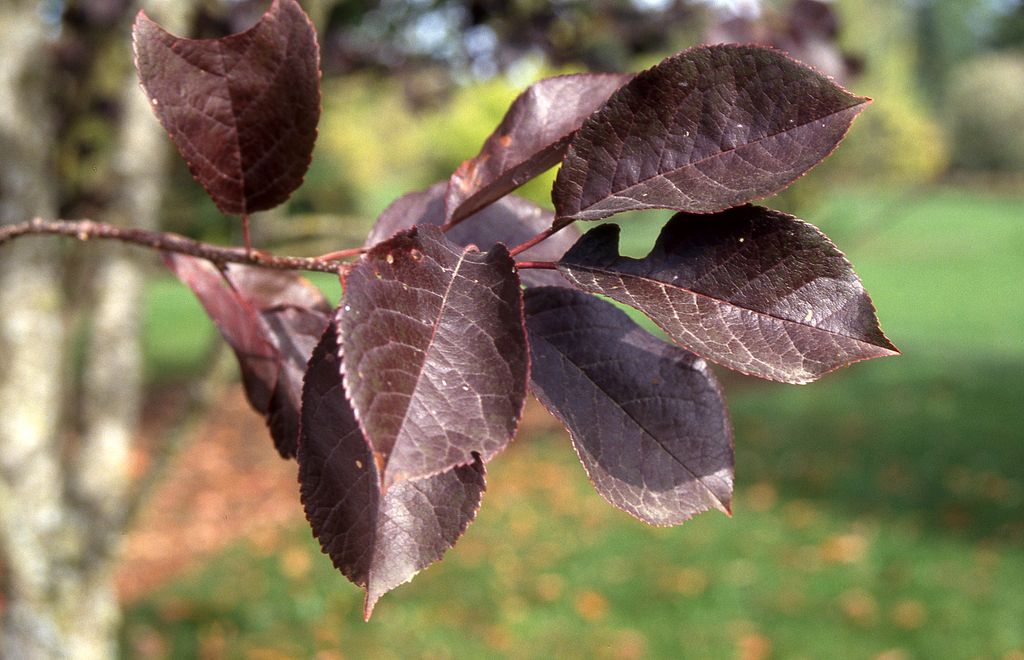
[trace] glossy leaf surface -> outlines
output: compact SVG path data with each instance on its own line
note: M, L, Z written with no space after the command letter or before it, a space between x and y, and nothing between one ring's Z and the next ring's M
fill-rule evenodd
M294 273L231 265L224 274L208 261L187 256L166 254L164 260L181 281L190 287L235 353L239 363L246 394L251 406L265 417L276 447L283 458L295 456L298 431L302 383L308 360L329 318L330 309L323 297L311 283Z
M477 156L464 162L451 177L445 200L447 220L459 222L557 164L564 153L570 137L593 112L603 105L610 95L630 78L631 74L584 73L547 78L529 86L513 103L497 128L488 138Z
M137 68L144 89L158 117L198 182L206 189L222 213L240 215L268 209L284 202L301 183L310 163L320 111L319 52L313 25L295 0L276 0L255 26L246 32L215 40L193 40L172 36L140 11L133 28Z
M575 448L597 491L611 504L652 525L675 525L713 507L729 513L733 479L732 437L721 392L704 361L682 349L652 337L611 304L584 293L562 288L528 289L525 301L532 360L531 388L540 400L568 428Z
M593 220L630 210L665 208L693 212L718 211L778 192L829 154L845 134L856 115L865 107L869 100L853 96L823 76L776 51L749 46L707 46L689 49L643 72L615 93L601 110L590 117L572 139L552 193L559 218Z
M834 369L862 360L898 353L880 330L871 300L844 255L816 228L793 217L761 207L747 206L712 215L677 214L663 229L651 253L639 260L618 255L618 225L602 225L587 233L561 260L559 268L579 288L608 296L645 312L678 343L706 358L742 372L785 383L807 383Z
M312 356L302 396L302 433L298 454L301 500L315 536L336 567L350 580L367 591L364 615L368 620L378 599L389 590L413 578L415 574L439 558L452 546L476 515L485 486L483 462L475 456L470 464L421 479L403 481L382 492L380 475L373 450L362 433L344 391L337 330L331 322Z
M476 245L480 250L488 250L500 243L510 248L517 246L548 228L554 219L552 213L521 197L509 195L483 209L445 233L447 239L460 246ZM439 183L426 190L406 194L398 199L381 214L367 238L366 245L371 246L401 231L417 225L441 225L444 221L444 196L448 184ZM582 235L575 226L568 226L550 238L518 255L521 260L556 262ZM565 285L565 279L555 271L525 270L519 273L523 283L528 286Z
M358 420L383 469L382 482L387 489L401 480L420 478L473 462L475 453L487 461L510 441L516 430L524 402L528 367L520 283L507 249L499 245L485 254L448 242L437 227L419 227L397 235L371 249L347 277L339 321L344 352L344 380Z

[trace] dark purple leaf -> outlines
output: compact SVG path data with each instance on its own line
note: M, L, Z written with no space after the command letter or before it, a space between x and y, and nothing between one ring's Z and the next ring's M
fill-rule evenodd
M364 244L365 247L372 247L398 233L418 225L440 226L444 224L444 197L448 182L439 182L424 190L411 192L400 196L382 212L371 229Z
M538 398L569 430L575 448L595 488L611 504L652 525L674 525L713 507L729 514L733 480L732 436L721 391L704 361L682 349L652 337L611 304L568 288L527 289L525 303L532 360L531 387Z
M325 553L346 577L367 591L364 613L368 620L378 599L386 592L407 581L453 546L477 513L485 486L483 462L475 455L470 463L426 478L405 480L382 492L380 475L372 448L362 434L344 390L336 324L330 323L311 359L302 396L302 433L298 449L299 477L302 500L308 520Z
M590 115L602 105L614 91L631 78L631 74L602 74L584 73L547 78L531 85L513 103L497 128L488 138L477 156L464 162L451 177L445 200L447 219L454 223L464 219L557 164L563 155L570 137Z
M480 250L489 250L499 243L513 248L550 227L554 214L525 199L510 194L481 210L466 220L450 229L445 235L448 240L460 246L476 245ZM367 238L366 246L370 247L400 231L419 225L441 225L444 221L443 205L447 183L438 183L426 190L406 194L399 198L381 214ZM528 261L557 261L581 235L576 226L568 226L550 238L520 254L520 259ZM526 286L565 285L564 279L557 271L529 270L520 273L521 280Z
M140 11L134 26L136 64L140 79L156 113L193 174L224 214L243 215L273 207L285 201L301 183L310 163L320 111L319 52L313 25L295 0L276 0L255 26L246 32L214 40L195 40L173 37Z
M386 489L405 479L420 478L473 462L475 453L487 461L510 441L517 427L525 397L528 363L519 278L507 250L500 245L485 253L451 244L435 226L410 229L372 248L346 278L340 324L344 355L345 385L365 435L379 457Z
M310 309L324 316L330 316L333 312L331 305L326 300L322 292L309 280L294 273L236 264L229 264L227 268L232 283L257 309L269 309L277 307L296 306ZM323 328L316 330L313 346L318 342Z
M302 382L308 360L330 316L330 307L316 288L305 279L293 273L236 265L231 265L224 274L208 261L182 255L164 254L167 264L180 280L191 288L238 358L246 394L251 406L265 417L277 450L285 459L295 455L298 430Z
M238 358L247 397L252 407L262 414L266 415L277 380L277 352L267 335L258 311L237 292L219 269L206 260L178 254L164 253L164 260L177 277L193 291L209 316Z
M806 383L840 367L861 360L898 353L881 331L870 299L845 256L816 228L789 215L754 206L746 206L711 215L678 214L666 225L649 255L641 260L618 256L618 225L602 225L587 233L563 258L559 265L566 278L581 289L610 296L647 314L678 343L704 357L741 372L788 383Z
M705 46L687 50L636 76L610 98L604 107L588 119L572 139L552 193L559 218L594 220L627 210L666 208L692 212L714 212L780 191L830 153L845 134L856 115L868 104L868 99L853 96L823 76L776 51L750 46Z
M282 457L289 458L295 455L295 447L299 432L302 385L309 358L330 316L316 310L290 305L283 307L264 309L261 316L277 351L279 368L276 386L265 418L276 446Z

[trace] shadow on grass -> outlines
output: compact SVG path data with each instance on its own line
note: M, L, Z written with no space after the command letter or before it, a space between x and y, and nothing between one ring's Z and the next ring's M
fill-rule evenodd
M736 428L738 489L761 480L772 483L784 498L814 498L854 516L865 514L898 519L926 528L948 532L967 539L1024 542L1024 432L1021 427L1020 403L1024 398L1024 362L1019 359L968 361L953 358L934 360L908 357L859 365L804 388L770 385L742 388L730 401Z

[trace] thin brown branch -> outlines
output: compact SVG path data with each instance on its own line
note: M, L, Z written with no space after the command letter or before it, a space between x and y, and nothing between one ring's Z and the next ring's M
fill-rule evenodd
M352 248L328 253L315 257L320 260L333 261L359 256L367 252L369 248L362 247L357 248Z
M572 221L556 220L554 224L546 230L536 235L527 241L515 247L510 250L510 256L515 256L542 242L570 224L572 224Z
M557 265L553 262L522 261L517 261L515 266L519 269L542 269L557 270Z
M350 265L340 261L311 257L280 256L257 250L248 251L245 247L225 247L194 240L177 234L122 227L88 220L69 221L65 220L48 221L37 218L31 221L0 228L0 245L17 238L28 235L57 235L73 237L83 241L95 239L118 241L162 251L188 255L208 260L218 264L235 263L251 265L280 270L298 270L335 273L346 269Z
M250 220L248 214L243 214L242 221L244 244L247 254L251 254L253 251L251 239Z

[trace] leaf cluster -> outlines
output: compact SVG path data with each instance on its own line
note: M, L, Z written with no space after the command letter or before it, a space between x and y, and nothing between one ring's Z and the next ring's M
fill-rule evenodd
M345 295L335 310L300 276L169 254L170 268L194 291L238 357L249 402L265 416L280 455L298 459L301 499L314 533L340 572L367 591L366 617L382 595L441 557L473 520L485 489L486 465L514 439L528 390L563 423L595 488L609 503L652 525L674 525L711 508L730 513L733 484L733 440L723 396L707 361L769 380L803 384L852 362L897 353L880 330L870 299L844 256L819 230L795 217L750 204L784 188L830 154L868 102L775 50L722 44L686 50L637 75L577 74L540 80L522 93L478 153L443 182L397 199L377 220L357 261L339 267ZM279 204L299 186L310 159L319 111L318 54L313 27L295 0L278 0L250 31L218 40L194 41L174 37L140 14L135 30L137 66L154 109L197 179L225 213L245 214ZM618 254L619 225L605 223L581 235L576 224L643 209L677 210L646 257L637 260ZM553 213L512 194L517 187L556 165L560 166L552 193ZM672 342L653 337L603 297L641 310L663 329Z

